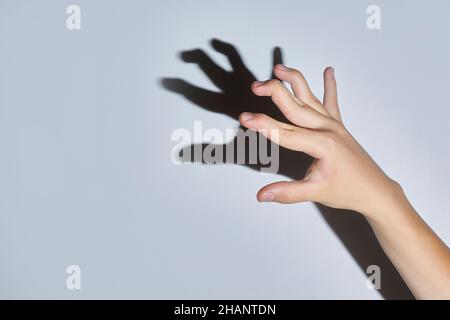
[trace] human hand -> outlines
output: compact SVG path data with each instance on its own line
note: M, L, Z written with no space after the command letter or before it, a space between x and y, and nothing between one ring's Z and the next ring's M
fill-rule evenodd
M385 206L390 204L401 192L399 185L387 176L345 128L341 120L338 104L336 82L333 68L327 68L324 72L324 97L322 103L314 96L302 74L298 71L279 64L274 67L274 73L277 78L290 84L292 88L293 94L278 80L271 80L253 83L251 87L254 94L258 96L269 96L291 124L280 122L264 114L243 112L240 116L240 121L243 126L261 133L273 141L288 149L304 152L315 158L303 179L298 181L287 181L272 183L262 188L257 195L258 201L269 201L283 203L292 203L308 201L318 202L331 207L358 211L367 217L374 217Z

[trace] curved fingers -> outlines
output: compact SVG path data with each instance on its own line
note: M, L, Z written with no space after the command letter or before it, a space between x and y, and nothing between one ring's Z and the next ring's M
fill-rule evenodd
M322 156L320 138L317 132L309 129L298 127L278 121L264 114L254 114L246 112L240 115L240 121L243 126L258 132L262 134L273 142L276 143L285 148L297 151L305 152L315 158L321 158Z
M270 96L273 101L288 120L297 125L302 127L318 129L326 126L328 118L307 105L304 104L293 96L279 80L270 80L266 81L252 83L252 91L259 96Z
M313 108L317 111L327 116L329 115L328 113L320 102L315 96L312 92L307 82L302 73L298 70L291 68L289 68L281 64L277 64L274 68L274 73L278 79L288 82L291 86L294 93L296 97Z

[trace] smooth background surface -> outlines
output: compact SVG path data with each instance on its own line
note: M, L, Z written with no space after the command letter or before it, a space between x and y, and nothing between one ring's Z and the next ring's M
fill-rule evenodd
M162 1L0 1L0 298L356 298L379 299L379 293L366 287L366 276L311 203L289 206L256 203L255 192L265 184L282 178L275 176L265 176L241 166L172 165L170 134L177 128L193 129L193 120L202 120L205 128L235 128L238 123L224 116L209 113L159 86L160 77L179 77L214 90L197 66L180 62L177 51L199 47L206 49L216 60L228 68L225 58L209 49L208 41L215 37L231 42L238 48L248 66L261 80L269 75L272 47L282 46L286 64L302 69L315 92L321 96L323 68L334 65L339 83L340 103L345 124L390 176L400 181L416 208L445 242L450 243L450 211L448 207L450 169L449 126L450 44L448 40L450 3L444 1ZM74 2L82 7L82 30L66 30L66 7ZM82 268L82 290L73 292L66 288L66 266L75 264ZM372 32L366 28L366 7L372 3L381 6L382 30Z

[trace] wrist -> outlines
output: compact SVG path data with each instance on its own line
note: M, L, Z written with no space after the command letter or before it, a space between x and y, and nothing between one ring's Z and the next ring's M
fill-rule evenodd
M377 198L373 200L373 204L360 212L370 221L368 222L385 223L394 220L401 215L414 211L405 194L400 184L393 180L388 178L386 185L380 188L381 192L379 192Z

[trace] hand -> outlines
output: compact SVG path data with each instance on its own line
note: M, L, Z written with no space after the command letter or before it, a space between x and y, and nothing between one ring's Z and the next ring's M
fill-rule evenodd
M327 68L324 72L324 97L322 103L314 96L302 74L298 71L279 64L274 67L274 73L277 78L290 84L292 88L293 94L278 80L271 80L253 83L251 87L254 94L258 96L269 96L291 124L278 121L264 114L244 112L240 116L240 121L243 126L261 133L273 141L288 149L304 152L315 158L303 179L298 181L288 181L272 183L262 188L257 195L258 201L270 201L282 203L293 203L307 201L318 202L331 207L358 211L368 217L373 217L384 206L394 199L399 191L399 186L385 174L345 128L342 122L338 105L336 84L333 68Z
M222 68L209 57L207 53L201 50L194 50L184 51L181 56L183 62L196 64L220 91L213 91L200 87L178 78L165 78L161 79L162 86L171 92L179 94L201 109L229 116L236 120L243 111L258 113L262 113L282 122L290 122L285 117L268 97L261 98L253 94L250 88L256 78L244 63L235 46L219 40L213 40L212 45L215 50L224 54L230 62L231 70L228 71ZM401 278L383 252L365 219L345 210L336 210L326 206L316 206L324 219L343 244L349 251L364 273L367 266L375 263L383 269L383 285L380 291L384 298L391 299L409 299L413 297ZM279 175L294 180L303 178L314 159L304 153L287 149L282 147L279 151ZM274 48L273 53L273 64L270 72L274 79L273 70L275 65L282 63L281 48ZM396 216L385 212L398 212L397 208L390 207L389 210L377 211L379 217ZM260 170L260 166L245 164L249 168ZM182 151L192 148L198 146L186 146ZM182 157L183 161L194 161Z

